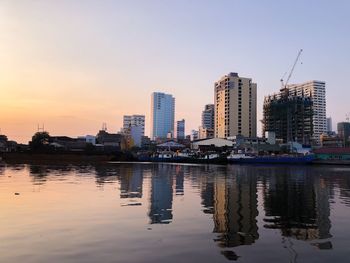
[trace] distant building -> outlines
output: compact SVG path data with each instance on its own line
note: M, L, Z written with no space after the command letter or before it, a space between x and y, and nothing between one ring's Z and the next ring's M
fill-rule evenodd
M122 134L126 136L128 143L128 148L129 148L134 146L141 147L141 144L142 136L144 136L145 126L145 116L143 115L126 115L124 116L123 117L123 127L121 131Z
M332 119L333 118L329 117L326 119L327 133L332 133L333 132L332 127Z
M96 140L98 144L102 144L104 147L106 152L106 150L110 150L111 151L116 150L120 150L125 142L124 140L124 136L121 134L116 134L108 133L108 132L104 130L100 130L96 137Z
M17 151L18 146L17 142L13 141L9 141L6 135L0 135L0 152L13 152Z
M263 107L263 133L264 135L270 132L275 132L275 139L280 140L284 143L293 142L297 142L303 144L310 145L313 137L313 115L312 106L313 104L311 98L303 95L295 96L295 92L291 91L288 89L283 89L279 93L271 95L265 97Z
M320 145L320 136L327 132L326 109L326 100L325 81L318 81L314 80L303 83L299 84L292 84L287 86L293 96L303 96L307 98L311 98L313 105L312 104L313 117L312 115L313 123L313 136L312 138L315 145Z
M93 145L96 145L96 136L91 135L87 135L85 136L79 136L78 139L81 140L86 141L84 142L89 143Z
M183 119L179 121L177 121L176 130L176 138L179 140L185 139L185 120Z
M56 148L57 149L74 152L83 152L87 146L86 138L84 137L73 138L66 136L50 136L50 145Z
M167 138L168 132L174 134L174 126L175 104L175 99L172 95L159 92L153 92L151 98L151 136L152 140L156 140L158 138Z
M343 142L344 146L349 144L350 140L349 135L350 137L350 122L341 122L337 124L338 137L339 136Z
M203 139L214 138L214 129L199 127L198 135L199 139Z
M252 82L252 79L248 78L239 77L237 73L229 73L216 82L215 83L215 137L222 138L238 135L242 135L246 137L256 137L257 131L257 111L256 107L257 103L257 84Z
M124 115L123 118L123 129L126 130L131 127L133 127L137 126L141 127L141 136L144 136L145 126L145 116L143 115Z
M192 130L191 133L190 137L191 141L194 141L199 139L199 132L195 130Z
M130 129L130 135L132 139L132 146L141 147L143 134L144 130L142 127L143 126L131 126Z
M207 104L202 112L201 121L201 127L204 129L210 129L214 130L215 124L215 108L214 104Z

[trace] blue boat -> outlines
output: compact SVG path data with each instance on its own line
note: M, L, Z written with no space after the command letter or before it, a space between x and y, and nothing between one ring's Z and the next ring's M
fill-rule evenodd
M258 156L250 156L245 154L239 153L237 154L230 154L227 158L227 159L229 163L245 164L311 164L314 160L315 159L314 155L293 156L291 155L280 155Z

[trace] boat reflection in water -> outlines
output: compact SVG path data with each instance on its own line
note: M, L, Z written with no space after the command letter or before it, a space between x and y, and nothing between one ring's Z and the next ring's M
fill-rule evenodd
M318 262L328 262L334 258L339 262L346 262L348 240L344 238L350 234L350 228L343 219L350 215L350 181L348 168L334 167L294 166L251 166L185 165L160 163L162 164L115 164L96 166L65 166L31 165L7 166L0 168L0 181L2 190L11 189L20 177L24 188L31 184L41 190L24 192L21 198L30 197L35 193L45 196L35 211L45 218L53 202L53 196L61 195L80 206L77 212L60 203L54 202L59 207L55 208L62 215L74 215L75 221L65 221L64 229L84 227L84 241L76 240L72 251L87 256L75 261L92 261L104 256L104 262L154 262L155 260L173 262L224 262L228 260L238 260L242 262L296 262L301 258L305 261L319 256L320 250L324 251ZM65 248L65 243L59 240L69 239L69 232L62 232L54 243L46 242L46 260L40 260L40 254L33 255L33 259L44 262L59 260L66 261L65 254L54 253L55 257L49 252ZM15 262L22 255L28 252L25 248L13 241L0 250L0 257ZM32 226L40 234L40 226L35 226L36 216L26 212L27 221L18 227L30 233ZM12 222L11 216L22 216L19 210L11 210L11 205L16 205L10 201L0 221ZM12 231L11 224L3 235L12 240L16 240L18 232ZM57 231L58 220L54 229L48 221L42 231ZM94 249L86 251L86 239L95 245ZM35 244L41 240L34 233L30 240ZM16 246L18 257L8 252ZM0 237L0 242L4 244L5 240ZM35 246L31 253L36 253ZM50 195L51 190L56 195ZM2 191L1 198L6 191Z

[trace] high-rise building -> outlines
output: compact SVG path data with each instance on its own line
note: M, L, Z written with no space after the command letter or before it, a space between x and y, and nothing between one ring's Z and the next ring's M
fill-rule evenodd
M321 135L327 132L326 109L326 100L325 81L318 81L314 80L303 83L299 84L292 84L287 86L291 93L295 94L296 96L300 96L304 95L305 97L309 97L312 99L313 107L312 105L313 117L313 141L315 145L320 145L320 141Z
M326 119L327 133L332 133L333 132L332 127L332 119L333 118L329 117Z
M344 147L345 146L349 146L348 145L350 141L350 122L341 122L337 124L338 137L339 136L343 142Z
M176 138L181 140L184 139L185 139L185 120L183 119L179 121L177 121L176 130Z
M144 137L145 123L145 116L143 115L124 115L123 118L123 129L126 130L130 128L131 127L140 126L141 128L142 137L143 135Z
M257 115L256 111L257 99L257 84L252 82L252 79L248 78L239 77L237 73L230 73L222 77L219 81L215 82L215 125L214 129L215 137L224 138L237 135L242 135L246 137L256 137L257 133Z
M160 138L167 138L168 133L174 134L174 125L175 103L175 99L172 95L159 92L153 92L151 98L151 136L153 140Z
M141 140L144 135L145 125L145 116L143 115L124 115L123 118L123 127L121 131L123 135L128 135L131 140L132 138L132 142L130 146L134 146L141 147Z
M214 129L215 119L215 109L214 104L207 104L202 112L202 126L200 126L204 129Z
M289 89L284 89L279 93L267 96L264 98L263 113L263 134L272 132L275 134L275 138L281 140L285 143L292 141L298 142L304 144L310 145L312 141L313 129L313 122L312 101L310 97L306 97L302 95L298 96L294 96L294 91L292 94Z

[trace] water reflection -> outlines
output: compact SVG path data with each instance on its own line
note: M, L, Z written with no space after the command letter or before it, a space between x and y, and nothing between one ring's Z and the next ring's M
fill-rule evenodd
M142 198L142 191L143 177L143 173L142 169L132 169L132 167L129 167L123 170L122 170L119 178L120 182L120 197L123 198Z
M152 171L151 186L150 193L151 191L150 202L150 207L148 215L150 219L150 224L166 224L170 223L173 217L172 211L173 193L173 176L172 172L173 166L162 164L164 165L155 166Z
M247 173L238 166L237 168L232 175L232 173L224 177L215 177L214 180L207 182L202 190L201 196L203 197L202 203L206 209L203 212L213 214L214 227L213 232L219 234L215 241L222 247L234 247L242 245L251 245L259 236L256 218L258 214L257 205L257 190L256 186L257 182L256 177L254 174Z
M221 260L244 260L240 247L249 245L253 252L254 247L258 247L264 233L278 236L279 243L290 251L294 261L298 261L295 242L304 242L307 247L330 251L335 247L334 236L332 232L331 212L335 218L332 206L337 200L349 207L350 202L350 181L347 170L340 170L330 167L297 167L279 166L275 167L253 166L192 166L165 164L113 164L93 166L60 166L54 165L0 166L0 174L4 174L7 170L18 171L27 171L32 184L49 184L53 181L69 179L70 182L80 180L80 184L92 181L92 186L102 190L108 186L113 186L113 191L117 193L111 203L119 203L123 213L134 215L138 211L143 211L143 218L154 228L163 225L170 231L177 228L183 228L190 232L192 227L196 226L196 219L201 219L198 224L207 228L200 230L207 233L209 238ZM186 221L190 210L179 208L190 202L193 210L199 211L192 220ZM174 218L184 220L180 225L175 223ZM209 219L207 223L203 223L203 218ZM117 218L113 218L117 224Z
M285 168L280 168L279 170L269 171L269 174L263 173L264 177L263 187L264 199L264 208L266 216L264 220L266 224L264 226L265 228L280 229L282 236L288 237L292 237L299 240L306 240L325 239L331 237L330 231L331 225L329 217L330 213L329 198L330 200L330 191L327 187L323 178L313 176L309 168L305 168L297 170Z

